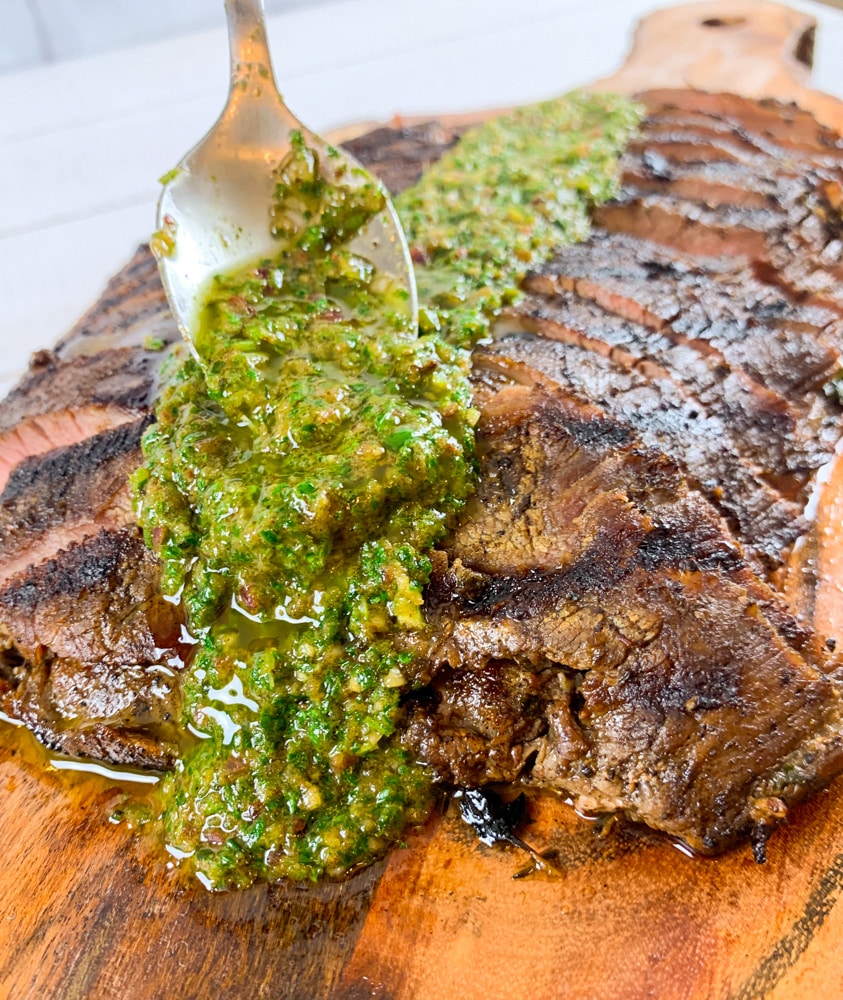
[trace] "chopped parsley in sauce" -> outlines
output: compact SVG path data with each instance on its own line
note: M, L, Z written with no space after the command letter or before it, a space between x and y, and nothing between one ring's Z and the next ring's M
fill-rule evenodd
M279 244L276 257L212 282L195 342L197 357L184 362L161 396L134 483L141 526L163 564L163 592L182 603L196 646L183 680L186 750L174 774L163 783L163 814L168 848L210 888L243 887L258 879L336 877L373 860L430 810L430 778L398 743L402 697L414 685L427 641L422 594L430 572L429 552L450 530L474 487L468 348L483 335L526 271L559 245L587 235L589 206L615 193L617 157L638 122L638 109L618 97L576 94L492 121L471 133L396 204L420 267L421 330L410 329L399 289L347 245L385 201L380 187L324 182L314 153L299 139L278 170L272 225Z

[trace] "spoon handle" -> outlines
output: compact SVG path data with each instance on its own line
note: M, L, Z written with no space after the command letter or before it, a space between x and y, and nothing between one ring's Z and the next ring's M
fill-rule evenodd
M225 5L228 29L231 65L231 84L233 89L238 83L250 81L256 72L269 85L277 90L272 69L272 64L267 39L263 0L226 0Z

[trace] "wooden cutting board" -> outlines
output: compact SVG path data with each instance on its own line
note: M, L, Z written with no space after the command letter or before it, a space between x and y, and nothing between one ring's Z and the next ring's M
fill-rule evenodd
M240 894L214 895L179 883L154 845L107 821L121 801L121 789L98 778L72 778L45 768L26 733L4 729L0 751L0 858L0 998L136 1000L275 998L350 1000L450 1000L692 998L810 998L843 993L843 780L795 811L788 825L771 839L768 864L756 866L747 848L713 861L688 858L664 842L588 824L550 797L531 803L530 841L558 851L563 878L511 879L523 860L509 851L481 847L454 814L438 817L385 860L343 883L313 887L261 886ZM814 26L811 18L771 3L697 3L656 13L640 24L629 59L618 74L593 86L630 92L654 86L689 86L794 100L843 131L843 102L808 89ZM822 582L815 604L816 625L826 634L843 636L843 544L835 536L843 514L842 461L832 472L817 519L817 561ZM791 583L797 593L801 574L796 566ZM120 309L131 318L133 303L129 298Z

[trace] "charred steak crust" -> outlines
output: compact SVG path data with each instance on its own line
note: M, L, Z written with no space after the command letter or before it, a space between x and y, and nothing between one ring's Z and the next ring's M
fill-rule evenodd
M826 670L823 644L770 586L806 525L801 512L815 476L838 442L839 409L821 388L839 370L843 341L840 291L843 140L797 108L720 94L668 91L644 94L648 115L622 160L623 196L602 210L592 239L561 251L525 282L527 294L498 327L497 342L476 358L480 487L446 549L436 553L426 606L437 636L416 692L408 699L405 741L445 781L470 785L519 780L569 795L585 810L619 812L712 853L748 830L763 831L780 820L789 804L827 780L843 766L837 678ZM57 752L165 769L177 753L169 723L177 710L181 620L157 590L157 567L133 523L126 477L135 463L165 353L148 349L150 337L168 346L178 338L149 251L143 248L54 352L41 352L0 411L0 543L5 569L0 578L0 706ZM433 123L377 130L347 144L395 193L413 182L463 131Z
M5 558L0 570L0 586L20 572L78 541L107 528L116 529L135 524L127 479L139 465L141 436L152 419L148 416L95 435L77 444L26 459L14 469L0 499L0 544Z
M80 355L61 360L47 351L35 356L29 372L6 398L0 416L0 432L7 433L19 427L23 421L53 413L60 413L70 420L79 407L113 407L136 414L150 409L158 364L146 351L124 347L116 347L90 355Z
M456 143L468 126L445 126L438 121L413 125L379 128L362 136L345 142L344 147L378 175L393 194L413 185L420 177L426 168L435 162Z
M561 385L575 398L594 400L619 421L634 430L648 447L659 449L681 466L693 483L717 505L742 543L747 557L762 576L781 567L787 553L806 528L799 505L782 496L765 478L762 471L744 459L728 424L709 415L698 401L689 401L669 379L646 376L618 365L611 359L577 345L540 338L511 335L498 341L497 350L500 355L528 364Z
M716 852L764 819L771 804L754 793L802 743L805 728L838 723L837 688L819 666L805 661L778 626L775 597L749 570L713 507L688 488L677 468L659 453L611 430L611 419L591 404L578 403L539 372L501 361L500 368L517 379L480 394L481 489L433 575L428 604L439 637L436 648L442 667L413 705L406 739L426 753L442 779L459 784L524 779L569 795L587 812L622 812L705 852ZM498 701L507 705L496 726L488 716ZM513 704L523 707L516 723L511 717ZM482 743L490 745L484 774Z
M108 347L93 355L80 354L61 359L50 352L41 352L33 358L29 371L9 395L0 409L0 490L4 487L12 470L24 459L85 440L91 436L149 413L156 389L161 357L138 347Z
M172 726L178 706L176 679L184 648L180 643L181 622L178 610L158 593L156 562L134 527L100 532L17 576L0 591L1 640L8 653L0 659L0 693L5 714L28 723L49 748L74 755L86 755L91 748L104 748L111 762L163 768L172 765L176 755ZM21 671L21 659L29 669Z

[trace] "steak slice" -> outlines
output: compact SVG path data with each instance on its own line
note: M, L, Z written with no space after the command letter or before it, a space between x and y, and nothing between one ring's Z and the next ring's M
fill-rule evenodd
M759 384L785 394L795 407L802 405L805 397L813 394L838 370L843 349L843 326L833 312L792 303L777 289L759 280L751 269L733 260L670 253L653 243L622 235L597 232L588 242L562 250L538 273L527 277L527 286L538 291L574 290L619 316L658 331L679 342L693 341L700 351L705 345L720 352L730 365L745 369Z
M699 405L688 401L671 380L646 376L634 369L622 368L611 359L575 344L554 341L511 331L496 341L495 353L538 370L579 399L594 401L620 423L630 428L647 446L664 452L686 471L692 482L718 506L744 543L746 553L759 573L765 575L782 566L787 552L806 529L800 506L785 498L766 482L761 472L748 464L736 449L729 428L707 414Z
M140 465L140 437L148 423L161 367L170 352L159 349L179 339L178 330L168 312L153 257L145 247L107 288L102 300L52 352L39 352L25 377L0 408L0 468L5 486L0 496L0 709L9 718L24 723L51 751L142 768L169 769L177 756L178 677L187 649L180 610L160 598L157 563L144 545L134 519L128 477Z
M778 147L790 150L795 158L801 154L813 163L843 164L843 138L832 130L818 122L813 115L794 104L788 104L772 99L755 100L728 93L712 93L687 89L654 89L640 93L637 98L647 107L650 114L675 115L681 121L687 114L702 116L742 134L773 143Z
M37 565L78 541L99 533L102 529L117 530L134 524L128 477L140 466L140 439L151 418L146 417L91 436L80 443L29 458L14 469L0 497L0 548L4 557L0 572L0 587L31 565Z
M782 197L783 189L791 188L786 199L791 200L804 186L797 180L753 169L750 165L727 160L698 164L679 159L670 160L658 150L660 136L650 127L644 140L639 140L637 147L626 152L621 161L622 181L631 189L659 193L669 188L676 196L704 202L711 208L732 205L749 209L763 209L775 206ZM656 138L652 146L649 141L652 137Z
M830 450L821 448L813 434L801 426L799 416L782 396L756 383L741 370L732 369L719 350L680 336L670 337L670 331L658 332L606 313L601 307L568 291L545 296L531 296L519 304L517 311L528 329L550 339L566 341L605 354L625 367L632 367L651 378L672 380L688 402L722 422L740 455L780 492L791 499L799 497L813 471L829 460Z
M619 200L602 205L595 213L596 220L608 230L630 234L687 252L714 256L729 254L760 262L771 279L795 297L832 309L839 315L843 312L843 295L839 287L843 269L843 247L835 229L828 228L819 218L827 211L821 205L811 206L800 218L765 210L720 205L716 209L688 198L640 193L627 187Z
M408 710L407 742L445 780L471 784L518 779L572 796L582 809L620 811L709 852L781 818L787 806L841 767L836 679L825 671L820 642L749 567L773 574L806 525L800 513L814 459L801 461L814 442L821 455L838 439L837 414L818 390L836 367L841 345L839 309L793 298L815 267L834 274L836 235L813 208L834 205L841 160L839 140L796 111L735 100L731 96L647 95L651 114L623 164L635 199L652 198L668 216L693 205L692 237L719 226L727 245L734 227L750 230L760 255L707 258L623 236L603 234L582 250L580 274L567 273L579 249L571 248L533 279L541 307L565 309L566 343L535 336L553 329L535 316L534 335L511 332L476 360L481 488L448 547L437 554L426 605L437 636ZM150 336L168 344L177 337L150 254L143 249L54 353L43 353L4 411L8 466L15 469L0 500L0 527L6 570L0 585L0 708L25 723L53 750L139 766L166 768L177 752L169 722L178 710L178 672L187 650L178 611L157 594L158 569L130 520L129 491L115 487L133 464L164 354L144 348ZM398 191L455 141L458 131L434 124L381 130L349 146ZM43 425L43 447L15 438L16 428ZM789 274L774 255L785 247L805 273ZM605 267L630 268L626 287ZM121 385L122 357L136 381ZM792 122L785 128L767 120L781 112ZM71 429L92 414L90 429Z
M156 389L159 360L138 348L116 347L91 355L79 355L63 360L48 352L40 352L35 357L28 373L6 398L0 412L0 491L4 487L12 469L25 458L79 442L116 426L133 421L148 412Z
M625 188L619 200L599 208L596 218L608 229L658 241L680 250L711 255L734 254L756 261L766 269L767 278L794 295L825 305L840 314L843 304L839 288L843 270L840 207L843 200L843 155L840 138L803 112L772 102L765 106L728 95L709 95L697 106L678 91L644 94L650 113L626 157L624 168ZM714 108L729 108L721 118Z
M681 251L711 256L730 254L754 259L764 257L768 245L779 237L790 221L785 215L770 208L754 209L722 204L713 209L704 203L669 193L651 194L626 186L618 199L600 207L595 214L596 221L609 231L632 234L640 238L665 244Z
M119 348L144 349L152 368L160 368L160 349L180 343L181 337L177 325L170 312L158 274L157 264L148 246L140 246L126 266L109 281L100 299L71 329L56 345L55 356L64 361L81 356L93 356L110 349Z
M73 756L104 756L109 762L162 769L172 766L177 754L174 723L178 716L177 678L185 651L180 610L159 595L157 560L146 548L135 527L101 531L17 575L0 590L0 644L7 652L0 656L0 704L5 715L25 723L48 748Z
M467 125L457 126L445 125L438 120L414 125L378 128L361 136L344 142L343 146L377 175L392 193L397 193L415 184L426 168L436 161L456 144L461 134L467 130Z
M739 834L776 821L791 802L843 764L837 690L822 668L800 657L776 623L775 596L750 573L712 506L688 488L675 465L597 407L573 398L530 367L497 361L494 357L479 360L495 373L478 387L481 488L436 566L427 601L437 636L429 685L414 701L405 740L447 781L470 785L519 778L571 796L578 808L589 813L618 812L664 832L705 853L721 850ZM782 782L783 763L810 755L814 762L795 783Z

